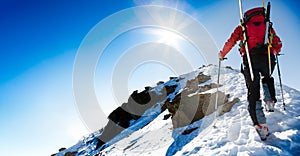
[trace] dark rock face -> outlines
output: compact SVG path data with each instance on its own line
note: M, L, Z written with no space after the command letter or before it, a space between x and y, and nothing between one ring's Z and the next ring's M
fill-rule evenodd
M139 119L143 112L146 108L142 107L139 106L141 105L145 105L151 101L151 97L147 89L139 93L138 93L136 89L131 95L127 103L122 104L122 106L114 110L108 117L109 119L120 126L124 128L128 128L130 124L130 120L135 120Z
M187 135L198 129L198 127L196 127L189 129L186 130L181 134L186 135Z
M130 123L130 120L134 119L138 119L140 117L129 113L120 107L119 107L113 111L108 117L110 120L119 125L122 127L126 128L129 127Z
M67 152L63 155L66 156L76 156L77 152L73 151L75 152ZM60 152L61 152L65 150L67 149L63 147L64 148L60 148L59 151ZM50 156L55 156L58 154L53 154Z
M60 152L66 149L67 148L62 147L64 148L60 148L59 151Z
M76 156L77 152L68 152L63 155L65 156Z
M99 137L100 140L105 143L112 139L122 131L130 126L130 121L139 119L144 113L147 110L159 102L162 102L166 97L168 95L174 92L177 86L178 85L175 85L171 86L165 86L162 90L162 94L157 96L156 92L147 90L148 89L152 89L147 87L145 90L139 93L136 91L133 92L129 98L127 103L124 103L119 107L112 112L109 116L109 121L107 125L105 127L102 134ZM164 109L163 107L162 110Z
M131 94L131 98L137 103L143 105L143 104L147 104L151 99L150 95L148 91L149 90L145 90L139 93L138 92L137 90L135 91Z
M163 82L165 81L160 81L156 83L157 86L165 83Z

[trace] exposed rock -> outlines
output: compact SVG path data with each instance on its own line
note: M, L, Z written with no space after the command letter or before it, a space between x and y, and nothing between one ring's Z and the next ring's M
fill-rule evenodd
M172 118L173 128L176 128L186 126L190 124L203 118L203 117L208 115L214 112L215 110L216 93L212 94L206 93L208 94L197 94L190 96L189 95L187 91L183 91L180 95L179 93L172 102L168 102L167 107L169 111L172 115ZM218 92L218 106L219 106L227 102L228 102L228 95L226 95L222 92Z
M169 77L169 81L170 80L177 78L178 77Z
M226 112L230 111L233 105L239 101L237 98L232 101L228 102L229 94L225 95L225 93L219 91L218 93L204 93L206 94L201 93L217 87L215 83L209 84L199 87L199 83L203 83L211 79L210 77L203 74L204 73L199 73L197 77L194 79L187 81L186 88L171 101L173 102L167 101L166 106L168 110L172 116L172 120L173 128L176 128L186 126L194 122L199 120L215 111L216 97L218 95L217 107L224 105L221 109L221 116Z
M131 120L135 118L138 119L139 117L140 116L133 115L124 110L123 108L119 107L113 111L108 117L110 120L125 128L129 127L130 121Z
M199 92L204 92L209 90L213 88L216 88L217 86L217 84L213 83L212 84L201 86L199 88ZM219 85L220 88L222 85Z
M133 146L138 142L136 141L134 142L123 149L123 151L125 151Z
M186 84L186 88L188 88L188 91L192 93L193 92L197 91L199 88L199 84L203 83L211 79L210 76L204 75L202 72L198 74L197 77L193 78L195 79L188 80Z
M59 152L61 152L67 149L63 147L59 149ZM51 156L56 156L56 152L55 154L51 154Z
M199 84L202 83L203 83L211 79L210 76L204 75L201 71L201 74L200 72L196 78L198 80Z
M145 111L159 102L164 100L166 96L174 92L177 86L178 85L173 85L175 86L166 86L161 90L162 94L159 95L154 91L145 90L139 93L137 92L139 91L134 91L129 98L127 103L124 103L119 107L112 112L109 116L109 122L108 122L99 138L103 143L104 144L113 138L117 135L122 131L130 126L130 121L139 119L144 113Z
M186 87L190 93L195 92L199 89L198 84L199 86L199 83L196 79L192 79L192 80L187 81Z
M165 120L169 119L172 115L171 114L168 114L164 115L163 121L164 120Z
M226 66L225 68L229 69L234 70L231 66Z
M147 87L144 87L146 91L148 91L152 89L153 88L149 86L145 86Z
M238 103L240 100L241 99L236 98L235 99L231 101L226 103L227 104L222 105L222 108L220 112L219 111L219 116L224 115L222 114L226 114L225 113L230 111L234 104Z
M68 152L63 155L65 156L76 156L77 152Z
M195 127L184 131L182 134L185 135L189 134L198 129L198 127Z
M64 148L60 148L59 151L60 152L66 149L67 148L62 147Z
M165 86L164 88L166 91L167 96L168 95L174 92L177 86L178 85L173 85L171 86Z
M131 95L132 99L139 104L144 105L142 104L147 104L151 99L150 95L148 91L149 90L145 90L139 93L138 92L136 89Z
M156 83L157 86L165 83L163 82L165 81L160 81Z

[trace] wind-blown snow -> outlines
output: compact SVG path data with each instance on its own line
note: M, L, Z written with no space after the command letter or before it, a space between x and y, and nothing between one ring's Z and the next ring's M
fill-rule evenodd
M154 111L157 107L152 108L153 114L141 118L135 122L140 122L125 130L111 142L111 146L107 147L102 153L104 155L126 155L130 156L139 155L151 155L155 156L160 155L230 155L300 155L300 92L286 86L283 87L286 106L286 111L283 110L279 83L276 86L276 96L278 101L275 107L275 112L265 112L269 129L271 133L266 141L261 141L252 124L247 108L247 90L245 84L243 75L238 71L227 68L222 68L222 72L220 81L222 86L218 89L230 95L230 99L239 98L240 102L234 105L231 111L220 116L214 121L214 114L212 114L184 128L173 129L171 119L163 120L164 115L168 113L167 110L163 113L159 114L159 110ZM178 82L171 80L163 85L169 84L180 83L176 91L181 91L185 86L187 80L193 78L200 72L211 76L212 79L207 83L216 82L217 77L216 73L217 69L215 66L209 66L200 69L192 73L180 76L180 78L185 78ZM83 140L92 140L93 137L96 137L100 134L94 134L78 142L80 143L67 150L71 151L78 150L89 155L97 152L91 152L93 147L85 147L87 143ZM200 127L188 135L182 135L181 133L187 127L189 128ZM176 96L172 93L171 99ZM208 91L213 93L213 90ZM213 122L216 127L213 127Z

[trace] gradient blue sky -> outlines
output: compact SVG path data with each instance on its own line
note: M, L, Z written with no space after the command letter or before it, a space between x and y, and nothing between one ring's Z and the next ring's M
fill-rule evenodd
M131 1L127 0L113 1L94 0L88 1L79 0L75 1L65 0L0 0L0 52L1 56L0 67L0 122L1 126L0 133L0 147L1 155L49 155L56 152L61 147L68 147L72 145L82 136L89 133L80 119L74 103L72 87L72 72L76 51L86 34L99 22L106 17L123 9L145 4L166 4L184 11L198 19L214 38L220 50L233 30L239 23L238 1L229 0L207 1L209 0L168 1L163 3L159 1ZM300 57L298 43L300 34L299 25L300 25L299 2L290 0L273 0L272 5L271 18L278 34L282 39L284 56L280 57L280 62L282 73L283 83L293 88L300 90L299 73L297 69ZM241 61L236 47L228 55L229 60L224 62L225 65L230 65L238 69ZM150 79L146 81L153 84L159 79L167 79L166 75L173 74L167 69L163 69L163 74L154 74L153 83ZM254 1L244 3L246 9L262 4L260 0ZM142 68L139 68L130 83L138 80L139 74L143 75ZM160 68L154 65L147 65L145 70L151 67ZM125 39L123 44L127 43Z

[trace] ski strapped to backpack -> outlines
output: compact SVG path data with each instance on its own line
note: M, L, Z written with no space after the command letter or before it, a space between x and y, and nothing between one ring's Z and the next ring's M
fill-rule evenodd
M242 28L243 34L243 39L242 44L246 45L245 46L246 54L249 68L250 72L251 79L252 81L254 80L254 76L252 67L251 60L248 47L247 41L247 37L245 23L245 18L243 16L242 1L243 0L239 0L240 17L240 24Z

